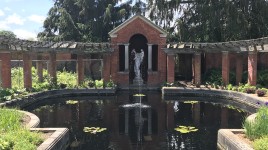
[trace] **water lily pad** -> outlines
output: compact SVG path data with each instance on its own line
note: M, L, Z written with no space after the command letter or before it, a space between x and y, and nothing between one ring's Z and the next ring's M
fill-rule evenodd
M195 132L199 130L194 127L190 126L180 126L174 129L174 130L184 134L186 133Z
M98 133L102 132L106 130L107 130L107 128L95 127L84 127L83 131L87 133L95 134Z
M70 104L73 105L78 103L78 101L74 100L70 100L66 101L66 104Z

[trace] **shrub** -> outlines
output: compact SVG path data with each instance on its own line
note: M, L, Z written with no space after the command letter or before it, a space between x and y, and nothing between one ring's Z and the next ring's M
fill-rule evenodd
M256 92L259 97L261 97L265 95L266 94L266 90L264 89L258 89L257 92Z
M61 83L66 85L66 88L76 88L77 86L77 74L72 72L68 72L64 70L65 71L59 72L61 71L57 71L57 80Z
M2 101L6 101L11 100L15 98L19 98L27 95L29 93L25 90L27 89L18 89L12 88L14 89L0 89L0 102Z
M95 84L96 88L103 88L103 84L104 86L103 81L102 79L100 80L95 80Z
M88 86L91 87L91 88L95 86L95 82L93 80L89 80L88 82Z
M268 135L268 125L267 127L268 121L268 107L264 107L264 106L258 109L256 117L253 121L251 120L245 120L243 126L245 129L245 133L248 138L252 140L257 139L261 137L266 136Z
M222 76L222 72L221 68L215 68L207 70L205 74L203 75L202 76L202 81L205 83L217 85L223 85ZM234 86L236 78L235 76L235 73L232 71L230 71L229 78L230 76L229 80L230 84L233 84Z
M256 92L256 88L252 87L247 87L246 89L245 87L245 92L248 94L254 94Z
M227 89L228 90L232 90L233 88L232 84L228 84Z
M110 79L110 81L106 83L106 86L109 87L115 87L115 83Z
M264 137L263 137L254 141L253 144L254 149L257 150L268 150L268 136Z
M258 70L257 79L257 83L263 86L267 87L268 85L268 70Z

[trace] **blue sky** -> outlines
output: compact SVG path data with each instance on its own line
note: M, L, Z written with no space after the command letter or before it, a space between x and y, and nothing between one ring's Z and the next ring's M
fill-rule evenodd
M42 25L43 27L43 22L46 17L49 10L53 5L53 1L51 0L0 0L0 30L6 30L14 32L17 36L19 38L25 39L29 39L36 38L36 36L39 32L43 30Z

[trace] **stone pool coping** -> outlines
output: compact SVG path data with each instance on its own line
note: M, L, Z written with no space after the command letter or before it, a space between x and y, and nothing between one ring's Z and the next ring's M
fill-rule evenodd
M263 99L253 95L254 94L248 94L234 91L224 90L215 89L203 88L199 88L181 87L163 87L162 90L162 95L163 99L168 100L178 100L178 98L182 98L181 99L189 97L196 97L216 98L220 98L230 100L234 100L238 102L246 104L255 108L257 108L261 106L265 106L267 102L267 101Z
M256 109L267 104L267 100L258 97L252 94L248 94L239 92L225 90L211 89L205 88L173 87L166 87L162 88L162 94L164 99L174 100L178 100L178 97L183 99L193 95L196 96L204 96L207 98L223 98L229 100L233 100L252 107L256 108ZM244 141L235 134L240 133L245 133L244 129L220 129L218 132L217 147L221 150L254 150L251 145L250 145ZM249 120L254 120L256 114L252 114L245 119ZM172 99L172 97L176 97L176 99Z
M40 119L34 114L29 112L23 111L19 111L21 112L28 116L30 119L30 120L26 125L26 127L30 129L32 131L47 133L52 133L49 137L48 136L42 144L37 147L37 150L65 150L69 144L69 129L67 128L38 128L40 123Z
M9 101L3 102L5 103L0 103L0 107L10 107L21 108L26 107L26 106L39 101L46 98L54 98L66 96L114 96L116 92L116 89L97 89L93 88L95 89L64 89L45 91L39 92L30 94L25 97L16 99Z
M242 129L220 129L218 132L217 145L218 149L223 150L254 150L249 144L245 142L235 134L240 133L244 133L244 130Z

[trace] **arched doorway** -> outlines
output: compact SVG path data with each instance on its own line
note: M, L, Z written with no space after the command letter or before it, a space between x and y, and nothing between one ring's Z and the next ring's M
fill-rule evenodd
M129 41L129 59L129 69L130 67L129 74L129 81L132 85L135 77L134 66L135 61L134 58L135 57L132 52L134 49L136 53L141 53L141 49L142 50L144 51L144 55L143 60L140 67L141 72L141 76L143 80L144 84L145 83L147 82L147 78L148 62L148 47L147 45L148 41L146 37L144 35L140 34L136 34L132 36Z

